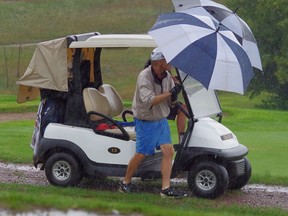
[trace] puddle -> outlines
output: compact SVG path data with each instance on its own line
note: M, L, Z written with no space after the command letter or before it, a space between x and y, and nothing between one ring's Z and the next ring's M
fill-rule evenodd
M99 216L104 214L101 214L93 213L77 210L68 210L67 212L55 210L48 210L50 211L42 210L37 210L29 212L15 213L3 210L0 210L0 215L3 216ZM114 215L121 216L117 210L113 210L110 216L116 216ZM105 214L105 216L109 216L109 214Z
M245 190L260 190L265 192L282 193L288 193L288 187L277 186L273 186L257 184L250 184L252 185L247 185L242 189Z
M275 193L288 193L288 187L272 185L254 184L249 184L243 187L244 192L245 191L254 190ZM177 179L171 179L171 182L178 183L183 183L187 182L187 179L179 179L175 178Z
M40 210L36 210L36 211L21 213L14 213L6 211L1 211L0 214L2 216L73 216L99 216L98 214L85 212L84 211L80 211L70 210L66 212L58 211L59 210L44 211Z
M17 170L26 171L39 172L39 169L36 169L34 166L30 165L23 165L13 164L9 164L1 163L0 161L0 168L8 169Z

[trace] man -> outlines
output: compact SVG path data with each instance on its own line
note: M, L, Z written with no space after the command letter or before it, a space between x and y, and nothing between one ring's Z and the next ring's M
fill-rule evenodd
M185 132L186 126L186 121L187 117L186 116L181 110L178 106L172 106L174 107L170 107L170 112L168 116L167 117L168 120L173 120L174 122L176 118L177 131L178 133L178 138L179 144L182 140L183 136ZM151 59L149 58L145 64L144 67L144 69L150 66L151 64ZM173 76L174 83L179 83L179 77L177 76ZM181 105L186 111L187 109L186 105L180 102Z
M170 111L170 105L172 105L171 97L176 97L181 90L180 86L174 84L171 74L166 72L171 70L171 66L166 61L160 50L157 48L153 50L151 57L151 65L142 71L141 72L138 77L132 107L132 109L135 121L136 141L136 152L130 161L123 181L119 190L120 192L129 193L131 190L131 180L136 170L145 156L154 154L155 149L161 149L162 153L162 163L161 167L162 177L162 189L160 195L163 197L173 197L177 198L185 196L187 194L177 193L170 188L170 179L172 167L172 162L174 153L174 149L171 143L170 131L167 119L167 117Z

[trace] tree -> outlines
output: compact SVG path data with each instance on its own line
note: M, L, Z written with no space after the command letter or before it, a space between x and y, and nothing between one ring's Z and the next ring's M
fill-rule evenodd
M272 95L264 101L264 106L271 108L285 109L288 110L288 41L288 19L287 15L288 13L287 0L255 0L251 1L247 0L225 0L226 3L230 9L239 7L237 14L246 21L252 30L257 41L261 56L263 67L263 73L256 71L255 76L249 87L249 93L251 97L258 95L264 90Z

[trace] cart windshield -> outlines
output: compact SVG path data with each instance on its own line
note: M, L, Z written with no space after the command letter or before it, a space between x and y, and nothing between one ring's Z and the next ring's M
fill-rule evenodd
M209 117L215 117L222 113L222 112L218 99L216 92L213 90L208 90L200 83L196 80L179 70L179 73L185 90L187 94L187 97L191 107L194 117L194 118Z

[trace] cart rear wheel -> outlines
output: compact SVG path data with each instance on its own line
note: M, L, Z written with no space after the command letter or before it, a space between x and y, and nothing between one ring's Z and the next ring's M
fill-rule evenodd
M83 177L82 173L80 169L79 164L75 158L69 154L65 153L56 153L51 156L50 156L46 162L45 171L46 177L48 180L52 185L65 187L70 186L77 186L81 181Z
M228 185L229 179L227 171L224 167L213 162L201 162L198 164L189 171L188 178L188 184L190 188L194 195L198 197L207 198L213 199L218 197L224 193Z

